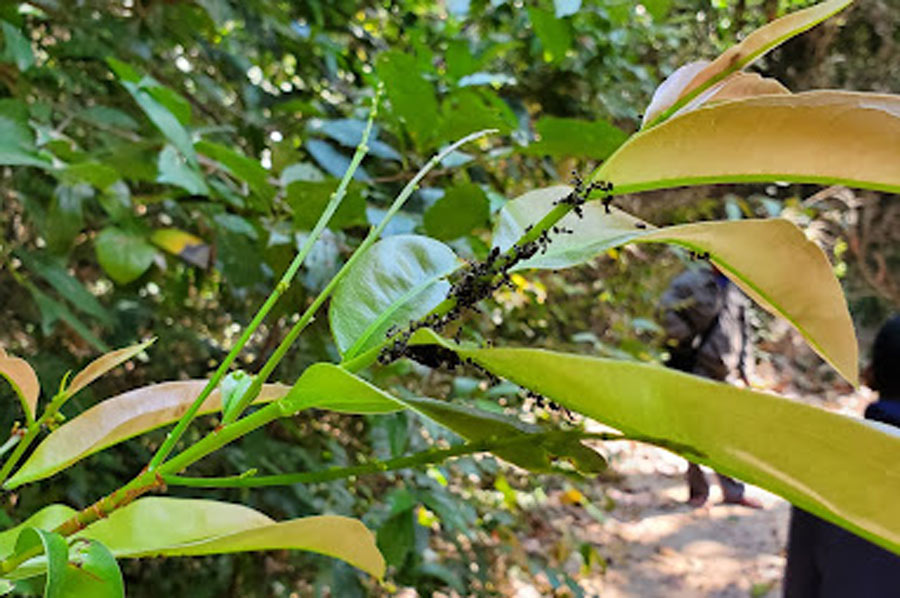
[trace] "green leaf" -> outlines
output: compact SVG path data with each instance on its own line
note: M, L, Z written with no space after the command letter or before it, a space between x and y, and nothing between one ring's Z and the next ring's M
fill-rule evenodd
M477 131L487 129L497 129L499 135L506 135L518 126L515 115L506 103L492 91L481 89L462 89L454 92L444 99L441 106L442 117L441 126L441 140L454 140Z
M30 42L21 31L6 21L0 21L5 42L4 55L4 60L14 62L19 71L25 72L34 65L35 61Z
M233 421L231 414L240 403L241 399L252 384L255 377L241 370L229 372L220 383L220 389L222 400L223 417L228 418L229 421Z
M71 396L78 392L106 373L142 352L156 340L152 338L134 345L109 352L97 358L76 374L65 391Z
M335 178L319 182L305 181L293 181L286 187L287 201L293 211L295 228L304 231L309 231L313 229L336 189L339 183ZM352 181L347 189L347 193L329 222L329 228L336 230L366 223L366 203L362 193L362 185Z
M6 483L5 487L12 488L51 476L90 455L140 434L177 421L206 385L206 379L189 381L167 382L139 388L105 400L84 411L55 430L42 441L23 465ZM277 384L266 384L254 402L261 403L271 401L284 396L290 388ZM203 414L221 411L221 397L216 389L202 405L199 413Z
M883 508L900 493L900 464L895 457L900 449L900 435L880 424L854 419L806 404L689 375L663 367L534 349L482 349L456 346L422 330L413 340L439 344L510 380L625 433L641 436L722 472L774 492L801 507L893 551L900 552L900 510Z
M665 19L671 8L672 4L672 0L642 0L641 2L653 18L658 21Z
M156 250L142 235L126 230L111 226L103 229L97 236L95 240L95 247L98 261L104 270L116 283L127 284L137 279L152 265Z
M84 227L83 203L94 195L93 189L85 184L72 186L63 184L55 189L48 213L45 228L45 232L48 248L55 253L68 253L74 240Z
M377 242L356 262L336 288L329 308L329 320L338 348L346 359L380 343L391 326L402 325L425 315L446 297L451 285L444 279L460 265L451 248L435 240L415 235L396 235Z
M32 284L26 285L41 313L41 327L44 334L50 334L53 324L58 320L62 320L67 324L80 336L92 346L101 352L109 350L108 346L93 334L90 329L75 316L66 306L45 294Z
M392 112L404 121L411 136L420 150L427 149L433 138L439 118L438 105L433 86L420 75L415 59L412 55L395 50L380 53L376 62L376 69L378 77L384 84L387 95L390 101Z
M107 63L119 78L121 83L141 108L150 120L163 134L187 159L190 164L196 165L197 161L190 135L176 116L165 104L160 102L157 98L162 96L164 100L172 100L174 91L163 95L160 91L161 85L150 77L141 78L134 68L113 58L107 58ZM166 103L178 112L180 107L168 101Z
M99 105L94 105L85 109L79 113L79 118L87 121L92 124L134 131L139 128L139 123L133 119L130 115L118 109L107 106Z
M694 74L692 78L679 84L680 92L675 100L668 106L661 106L664 110L645 126L652 126L668 118L683 106L717 83L738 71L789 39L809 29L847 7L854 0L829 0L803 10L797 11L775 20L749 34L742 42L728 49L713 61Z
M602 120L588 121L572 118L544 117L537 121L535 127L540 139L526 148L525 151L530 154L549 155L556 158L569 156L603 160L613 153L629 137L624 131Z
M83 598L124 598L125 594L124 583L121 572L114 556L103 544L94 540L79 541L75 540L71 548L70 557L72 563L67 569L63 585L65 596Z
M216 161L228 172L233 176L247 183L252 192L262 201L260 208L267 211L276 192L274 187L268 182L269 172L257 161L247 157L223 145L204 140L196 142L195 147L198 152Z
M393 515L378 528L377 535L377 545L388 565L401 569L406 561L415 544L415 525L412 506L409 508Z
M71 185L82 183L86 183L92 185L100 190L104 190L121 178L117 170L111 167L102 163L94 161L88 161L72 165L65 168L61 173L61 177L64 182Z
M16 541L23 530L27 528L48 529L53 529L78 512L63 504L51 504L41 509L27 518L24 522L0 532L0 558L4 559L12 555L15 549Z
M198 170L184 159L173 146L167 145L160 153L158 159L158 171L157 182L175 185L194 195L209 195L209 190L202 175Z
M781 219L704 222L657 229L615 208L608 213L597 201L583 205L584 219L570 213L557 225L572 230L571 234L551 234L547 252L517 265L516 269L536 268L555 269L587 262L608 249L630 243L667 243L679 245L699 253L709 253L712 262L753 299L767 310L788 320L807 340L811 347L851 383L856 384L858 379L857 346L853 325L841 287L825 254L791 222ZM526 226L537 221L553 208L553 202L569 194L571 187L558 186L527 193L503 206L493 243L504 251L522 235Z
M61 535L30 527L22 530L16 540L15 555L21 555L37 547L41 548L47 560L44 565L47 575L44 592L44 598L65 598L64 584L68 560L68 546L66 540Z
M79 310L96 318L105 325L112 327L114 320L110 313L80 281L68 273L62 262L44 252L31 253L23 249L16 249L13 254L21 260L27 269L40 276Z
M687 185L730 182L758 182L781 181L844 185L900 193L900 145L896 141L900 135L900 96L836 91L820 91L788 95L759 96L700 107L634 135L592 175L592 180L613 182L616 194Z
M38 154L34 141L34 134L28 123L28 110L26 104L18 99L5 98L0 100L0 164L7 165L35 166L48 169L52 164L48 160Z
M536 8L528 8L528 15L537 36L544 50L543 57L545 62L557 62L563 59L572 43L572 36L567 22L557 18L552 13Z
M140 499L90 526L75 536L97 540L109 548L116 557L187 556L266 550L300 549L338 558L378 578L383 576L385 567L384 560L376 548L374 535L358 520L337 516L320 516L276 522L259 512L242 505L208 500L149 497Z
M313 408L327 409L338 412L358 414L387 413L400 410L402 406L395 398L377 387L333 364L322 362L318 362L307 368L286 395L279 400L280 408L285 415L292 415L304 409Z
M469 234L475 229L486 226L490 215L489 202L486 194L478 185L471 183L463 183L447 189L445 195L436 202L425 212L423 221L426 232L431 236L441 240L452 240Z
M144 88L152 97L174 115L182 125L189 126L191 119L191 105L189 101L176 92L169 88L157 85L145 85Z

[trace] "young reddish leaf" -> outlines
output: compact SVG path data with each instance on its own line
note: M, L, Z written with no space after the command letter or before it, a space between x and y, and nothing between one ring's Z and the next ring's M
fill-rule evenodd
M740 43L730 48L698 72L685 84L682 76L673 87L683 86L676 99L667 106L661 101L655 118L647 121L650 127L666 119L706 90L735 72L739 71L788 39L809 29L851 4L853 0L828 0L812 7L789 14L766 25L752 32ZM675 94L667 93L667 99Z
M4 350L0 347L0 374L8 380L18 396L27 415L28 421L32 421L36 414L36 407L40 392L40 385L37 377L33 369L24 359L8 356Z
M200 393L206 384L205 379L162 383L133 390L101 402L75 417L47 436L21 468L6 483L6 487L13 488L22 484L48 477L85 457L142 433L160 427L178 420ZM274 384L266 384L255 402L268 402L281 397L287 393L290 387ZM216 389L202 405L200 413L211 413L221 409L220 393Z
M242 505L208 500L161 497L146 497L138 500L88 527L75 536L99 540L117 557L170 556L187 556L263 550L297 549L310 551L338 558L380 579L384 575L385 563L375 544L374 535L358 520L337 516L319 516L276 522L259 512Z
M141 343L124 348L112 351L94 360L78 373L72 380L66 391L70 396L73 395L109 371L138 354L155 341L154 337Z
M617 194L687 185L732 182L760 182L783 181L806 183L837 184L898 193L900 185L900 96L838 91L818 91L787 95L766 95L708 105L683 114L634 135L594 173L592 179L613 182Z

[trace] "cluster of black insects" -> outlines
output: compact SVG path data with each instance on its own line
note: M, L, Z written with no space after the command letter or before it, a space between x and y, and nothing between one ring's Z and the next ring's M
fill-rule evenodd
M553 225L550 229L542 230L536 238L514 246L504 254L495 246L484 260L470 263L465 267L457 280L451 287L448 297L453 306L443 314L431 314L410 324L402 330L392 326L386 333L386 337L397 337L381 351L378 357L379 363L386 364L402 357L408 357L426 365L436 362L440 365L457 366L447 355L440 352L433 354L423 353L419 347L410 347L408 342L413 333L422 328L431 328L439 332L459 318L468 310L478 311L477 304L505 286L513 287L509 272L517 264L547 250L551 242L550 231L557 235L574 233L571 229ZM553 204L569 204L578 217L583 217L582 207L592 192L596 189L608 194L613 190L613 184L601 181L587 184L573 171L573 191ZM609 212L610 195L603 198L604 205ZM534 228L530 224L524 231L527 236ZM454 352L444 349L448 354Z

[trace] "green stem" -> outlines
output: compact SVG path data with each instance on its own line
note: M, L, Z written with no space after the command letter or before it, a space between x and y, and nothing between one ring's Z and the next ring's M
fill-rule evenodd
M501 439L493 437L487 439L459 444L446 449L431 449L410 455L383 461L376 461L355 466L316 471L264 476L236 476L203 478L172 475L162 475L166 483L175 486L204 487L210 488L229 487L242 487L242 488L316 483L356 476L380 473L442 462L448 459L476 453L489 452L522 444L540 443L549 438L562 435L573 436L571 432L552 431L545 433ZM579 439L621 440L627 438L620 434L585 434L577 434Z
M373 100L373 107L360 143L348 168L325 210L319 219L314 229L283 275L281 279L234 346L188 410L181 418L152 458L148 466L149 471L155 471L171 453L196 415L204 401L215 389L250 338L274 306L280 297L286 292L300 267L342 200L352 177L368 150L367 144L374 120L381 94L380 86ZM241 400L243 407L229 412L228 423L246 407L261 389L261 384L250 387Z
M38 419L31 422L26 428L26 432L0 470L0 485L5 483L13 469L40 432L43 426L53 418L59 409L68 399L70 395L64 391L59 391L45 408L42 414Z
M288 351L296 339L313 319L318 310L334 290L341 280L370 246L376 242L389 222L418 187L418 183L449 154L465 144L496 131L495 129L487 129L468 135L449 146L431 158L408 183L394 201L381 221L368 235L293 326L255 378L247 393L251 396L255 396Z

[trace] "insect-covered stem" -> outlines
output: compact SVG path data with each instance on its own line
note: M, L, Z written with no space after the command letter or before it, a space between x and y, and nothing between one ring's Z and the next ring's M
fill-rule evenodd
M296 322L258 374L247 391L247 396L256 396L262 387L299 335L313 319L316 313L346 274L368 249L378 240L388 223L401 208L417 188L421 180L448 155L465 144L495 132L495 129L487 129L467 135L444 149L429 160L401 191L377 226L373 228L340 269Z

